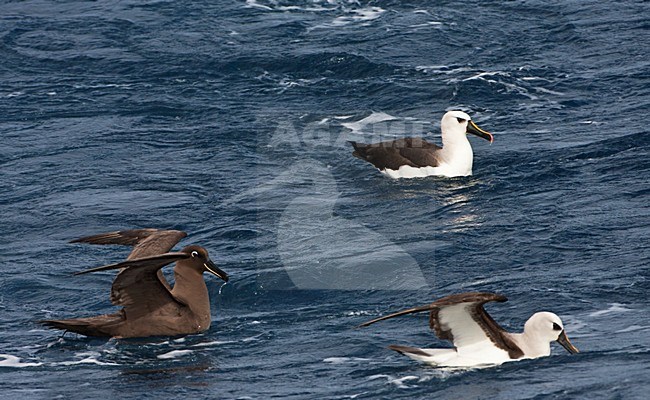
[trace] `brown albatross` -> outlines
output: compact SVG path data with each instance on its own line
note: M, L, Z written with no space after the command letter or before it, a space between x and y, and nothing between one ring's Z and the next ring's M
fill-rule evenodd
M411 178L435 175L448 177L467 176L472 174L473 158L472 148L467 138L467 132L493 142L493 135L478 127L471 119L469 115L461 111L448 111L441 120L441 132L443 147L440 147L421 138L405 138L391 141L369 144L358 143L353 141L348 142L354 147L353 155L372 164L382 173L392 178Z
M124 307L116 313L83 318L39 321L44 325L89 336L123 338L157 336L173 336L199 333L209 329L211 322L210 306L208 292L202 273L207 271L227 282L229 276L211 261L205 248L195 245L186 246L180 252L168 252L172 247L188 234L184 232L171 230L142 229L106 233L73 240L72 243L113 244L135 246L126 261L78 272L74 275L107 270L120 269L112 285L110 298L113 304ZM173 288L168 284L161 271L162 266L176 262L174 270L175 282Z
M508 301L505 296L492 293L469 292L444 297L430 304L401 311L363 323L358 327L364 327L380 321L408 314L426 311L430 311L429 320L430 327L440 339L451 341L456 348L451 349L439 348L418 348L396 345L388 347L415 360L439 367L474 367L500 364L504 362L541 357L550 355L550 342L556 341L571 353L578 353L578 349L571 344L565 332L562 322L558 316L549 312L537 312L530 317L525 324L523 333L509 333L496 323L483 307L485 303L493 301L500 302Z

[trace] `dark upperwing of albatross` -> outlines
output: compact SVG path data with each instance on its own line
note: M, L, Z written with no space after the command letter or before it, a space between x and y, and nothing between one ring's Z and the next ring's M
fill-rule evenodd
M181 240L188 235L186 232L175 230L141 229L109 232L80 238L71 241L70 243L83 243L101 245L117 245L134 246L127 259L128 260L147 257L168 252ZM158 276L162 284L169 290L171 290L171 286L165 278L161 270L158 270Z
M168 252L182 239L187 236L186 232L174 230L141 229L130 230L110 232L96 235L88 236L73 240L69 243L84 243L102 245L117 245L134 246L126 260L146 257L154 255Z
M484 310L483 305L489 301L504 302L508 299L504 296L492 293L471 292L447 296L427 305L404 310L363 323L358 327L364 327L380 321L408 314L430 311L429 325L439 339L451 341L457 350L462 348L488 339L497 347L507 352L513 360L524 356L523 352L509 336L507 332Z
M90 269L75 273L75 275L114 269L121 269L113 281L110 298L112 303L124 307L124 311L128 320L133 320L163 308L183 308L187 305L175 298L170 291L159 279L157 273L163 266L179 260L190 258L189 254L178 252L166 253L153 256L129 260L118 263Z
M440 165L437 153L442 148L421 138L405 138L397 140L368 144L359 143L352 141L348 142L356 149L352 154L356 157L369 162L380 170L389 169L394 170L398 170L401 166L405 165L417 168L424 167L436 167Z

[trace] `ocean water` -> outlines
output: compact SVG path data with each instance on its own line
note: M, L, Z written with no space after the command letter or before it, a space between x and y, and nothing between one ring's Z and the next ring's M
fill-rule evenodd
M648 126L650 61L647 54L650 5L643 1L353 1L341 0L184 2L160 1L44 1L0 2L0 387L4 398L141 398L450 399L645 398L650 387L649 237L650 233L650 151ZM206 333L182 338L98 340L42 329L35 320L97 314L115 311L108 299L112 273L71 276L76 271L122 260L127 248L68 244L72 238L107 231L143 227L183 229L190 234L181 244L200 243L232 278L228 285L207 276L214 324ZM462 291L494 291L510 297L507 303L486 306L501 325L516 332L533 312L547 309L560 315L579 354L571 355L555 344L551 357L503 364L494 368L452 372L420 365L385 348L389 345L444 346L428 329L426 315L406 317L359 329L353 327L376 316ZM463 109L496 138L493 144L471 137L475 156L473 177L390 180L353 156L346 140L368 142L419 134L439 142L439 118L449 109Z

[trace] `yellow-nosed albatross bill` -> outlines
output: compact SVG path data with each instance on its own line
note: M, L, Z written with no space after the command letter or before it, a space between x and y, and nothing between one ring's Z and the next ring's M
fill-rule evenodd
M74 275L107 270L120 270L115 277L111 288L110 299L113 304L124 307L116 313L89 317L57 320L45 320L39 322L51 328L70 331L88 336L125 338L136 337L185 335L203 332L210 327L211 317L209 297L203 273L208 272L227 282L229 276L211 261L205 248L197 245L190 245L177 252L168 252L186 233L178 231L165 231L150 229L106 233L79 239L74 242L133 245L134 249L126 261L79 272ZM163 267L175 262L173 289L159 271Z
M571 344L564 330L562 322L558 316L549 312L537 312L530 317L525 324L523 333L509 333L499 326L483 308L484 304L491 301L502 302L508 301L505 296L489 293L470 292L452 295L440 299L430 304L405 310L375 319L358 326L364 327L380 321L408 314L426 311L430 312L429 321L430 327L440 339L451 341L456 348L451 349L441 348L419 348L396 345L389 346L389 348L418 361L438 367L450 367L463 368L496 365L509 361L542 357L550 355L550 342L556 341L571 353L578 353L578 349Z
M430 176L434 175L451 177L472 175L473 159L473 153L472 148L467 138L467 132L493 142L492 134L478 127L471 119L469 115L461 111L449 111L443 117L441 121L442 148L421 138L407 138L371 144L363 144L352 141L348 142L355 148L353 155L372 164L382 173L392 178L410 178Z

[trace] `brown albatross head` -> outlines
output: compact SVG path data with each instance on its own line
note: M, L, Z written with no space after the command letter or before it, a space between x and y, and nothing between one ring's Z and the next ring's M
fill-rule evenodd
M229 278L227 274L212 262L209 257L206 249L197 245L190 245L182 249L181 252L187 254L191 257L184 261L185 264L197 270L201 273L208 272L216 276L226 282L228 282Z

